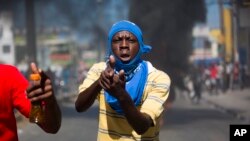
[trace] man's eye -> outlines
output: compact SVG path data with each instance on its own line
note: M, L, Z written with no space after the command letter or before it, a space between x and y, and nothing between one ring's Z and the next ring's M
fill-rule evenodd
M135 39L131 39L130 38L129 42L133 43L137 41Z
M113 39L112 42L116 43L120 41L119 39Z

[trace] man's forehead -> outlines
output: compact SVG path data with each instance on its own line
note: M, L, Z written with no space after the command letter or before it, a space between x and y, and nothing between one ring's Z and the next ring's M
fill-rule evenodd
M131 32L127 31L121 31L117 32L114 36L134 36Z

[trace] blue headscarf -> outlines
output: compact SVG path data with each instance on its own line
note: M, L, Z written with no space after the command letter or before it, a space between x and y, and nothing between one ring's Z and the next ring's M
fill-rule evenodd
M126 72L125 73L134 69L139 65L137 64L141 61L141 57L143 53L149 53L147 52L151 51L151 46L145 45L143 42L143 38L141 30L135 23L129 21L123 20L113 24L113 25L110 30L108 36L108 42L107 57L111 56L109 55L114 55L116 60L116 64L115 66L118 72L119 71L122 69ZM128 31L135 35L139 43L140 47L138 54L137 54L133 60L132 60L127 64L122 63L122 61L117 58L112 51L111 47L112 41L113 36L118 32L120 32L121 31Z
M112 55L116 58L115 65L115 71L117 74L120 70L124 70L126 79L126 91L128 92L132 99L135 105L138 106L141 104L141 100L146 82L147 80L148 70L147 63L141 59L142 54L147 53L151 50L150 46L144 44L143 41L142 33L139 27L135 24L129 21L123 20L114 24L109 32L108 39L108 43L107 56L108 58L111 54ZM139 43L140 48L139 51L135 57L128 63L124 64L119 58L115 56L111 48L112 40L113 36L118 32L120 32L121 31L127 31L135 35ZM105 100L108 102L112 109L114 109L117 113L122 114L123 114L123 112L117 99L109 94L109 93L105 91Z

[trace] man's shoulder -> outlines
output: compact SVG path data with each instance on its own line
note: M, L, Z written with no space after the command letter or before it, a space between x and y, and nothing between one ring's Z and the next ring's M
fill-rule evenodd
M14 68L16 67L8 64L0 64L0 67L3 68Z
M161 70L156 69L149 74L149 79L159 80L163 80L164 78L165 81L169 81L170 83L171 80L168 74Z
M95 63L91 66L94 67L105 67L106 65L106 63L104 62L99 62Z
M94 63L91 68L96 68L101 69L106 67L106 63L104 62L96 62L98 63Z
M0 64L0 70L8 72L11 71L15 71L18 69L16 67L11 65L5 64Z
M11 65L5 64L0 64L0 78L3 79L6 83L8 82L12 82L9 80L12 80L16 78L16 76L21 76L21 74L18 70L17 67Z
M106 63L104 62L97 62L99 63L94 63L90 69L90 71L99 72L103 71L106 67Z

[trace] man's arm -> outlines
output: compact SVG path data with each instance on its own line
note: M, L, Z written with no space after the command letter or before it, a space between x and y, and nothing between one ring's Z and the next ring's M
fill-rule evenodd
M75 107L77 111L78 112L82 112L87 110L94 102L98 94L101 90L102 88L99 84L98 80L96 80L92 85L83 91L79 94L77 99L75 103Z
M39 74L40 74L41 78L41 80L39 81L30 82L30 84L27 90L27 96L31 102L35 102L37 101L42 102L43 109L45 114L44 117L44 122L38 124L45 132L50 133L57 133L60 128L61 124L61 111L57 103L55 96L54 97L53 87L50 79L43 71L39 70L38 69L34 63L31 63L31 67L32 73Z
M153 125L153 122L150 116L144 113L141 113L136 107L133 102L131 98L125 89L125 83L126 83L124 71L122 70L117 74L114 73L115 59L113 56L110 56L108 64L107 63L108 66L104 72L102 74L99 82L103 89L107 90L111 95L117 98L120 104L125 116L132 127L137 133L137 134L141 134L145 133L148 129L149 127Z
M109 88L110 83L112 76L113 78L114 72L113 68L112 68L114 64L111 66L108 64L108 65L104 71L102 71L98 79L92 84L80 93L75 103L75 107L78 112L82 112L87 110L94 102L97 96L103 88ZM95 67L94 65L93 68ZM91 73L90 71L89 74ZM114 59L113 57L112 59Z
M115 94L119 102L121 107L123 110L124 114L127 119L127 120L132 127L137 133L138 134L142 134L146 132L153 124L153 122L150 116L145 113L141 113L136 107L133 102L131 98L125 89L121 87L117 87L112 90L111 90L113 94Z
M44 109L45 117L45 122L44 122L38 125L46 132L51 133L57 133L60 128L61 124L61 111L58 105L55 97L53 93L50 97L44 100L45 104Z

